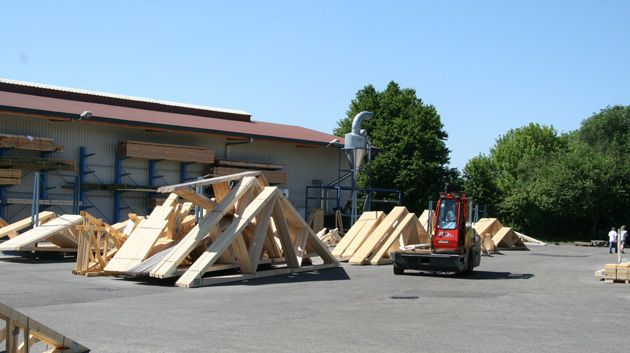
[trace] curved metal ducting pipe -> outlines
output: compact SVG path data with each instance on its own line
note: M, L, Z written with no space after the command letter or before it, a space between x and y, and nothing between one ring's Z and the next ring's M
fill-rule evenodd
M352 124L352 133L359 135L361 134L361 125L364 120L368 120L372 118L374 114L368 111L364 111L359 113L354 117Z

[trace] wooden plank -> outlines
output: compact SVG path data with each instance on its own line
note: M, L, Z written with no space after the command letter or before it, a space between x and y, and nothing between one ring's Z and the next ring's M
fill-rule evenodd
M7 168L3 169L0 169L0 178L6 178L21 179L22 177L22 170L20 169Z
M1 238L13 232L18 232L32 225L31 220L33 219L29 217L10 224L4 227L0 228L0 238ZM55 217L55 213L50 211L44 211L39 213L38 218L39 216L40 223L47 221L52 218Z
M253 269L257 269L261 256L264 244L268 234L270 219L273 209L274 204L270 203L256 218L256 224L253 235L249 250L249 257L251 260L251 265Z
M168 193L173 192L180 189L187 188L193 188L199 186L204 186L227 182L236 180L240 180L246 177L250 176L254 177L262 174L258 171L249 171L225 176L211 178L199 180L178 184L168 186L164 186L157 189L159 193Z
M267 180L270 184L288 184L288 173L281 171L266 171L262 171L262 174ZM226 167L214 167L213 170L214 174L218 176L222 176L239 173L247 171L247 169L240 168Z
M44 240L51 236L76 225L80 224L84 219L79 215L73 215L65 214L67 215L60 216L44 224L30 230L1 244L0 245L0 251L19 251L32 246L36 243Z
M368 220L357 230L358 234L354 238L352 241L344 251L340 257L343 260L348 260L354 255L367 239L369 239L371 235L382 222L385 218L385 213L379 211L380 213L377 212L377 218Z
M14 135L0 134L0 148L10 148L22 150L27 150L51 152L63 152L63 146L54 144L52 138L48 138Z
M355 238L360 237L356 242L350 255L351 256L362 243L367 235L372 232L384 217L384 213L380 211L369 211L363 213L355 223L343 237L341 241L336 245L332 252L333 256L341 257L346 249L351 245Z
M141 221L107 265L104 271L111 272L126 272L131 268L139 264L148 257L153 247L158 239L166 230L168 223L168 219L175 209L175 203L177 198L177 194L170 194L163 206L156 206L147 219Z
M202 147L178 145L153 143L134 141L121 141L119 145L120 154L125 157L159 160L168 160L184 162L192 162L206 164L210 164L214 163L214 151Z
M258 170L276 170L283 169L285 165L261 162L251 161L222 160L215 160L215 166L230 167Z
M409 234L412 232L417 240L418 235L416 234L418 227L421 227L419 219L412 213L408 213L398 224L394 230L389 236L387 236L381 247L370 256L368 260L372 265L376 265L383 264L385 258L389 258L389 252L402 245L409 245L409 243L398 244L398 241L401 237L409 239L414 237Z
M0 168L19 168L25 170L61 170L73 172L76 172L76 161L72 160L60 160L48 158L28 157L0 156Z
M163 278L177 276L177 267L208 235L211 229L217 226L222 218L233 208L237 201L250 191L256 184L256 178L251 176L245 178L236 186L232 190L215 208L204 217L200 223L196 226L176 245L172 248L170 253L156 265L150 273L151 277Z
M400 220L408 214L408 212L406 208L402 206L396 206L392 210L371 234L357 250L349 261L352 264L360 265L366 263L369 257L373 252L378 250L386 239L394 229Z
M295 222L298 228L306 228L307 232L307 248L310 246L322 259L326 263L338 263L337 259L331 254L327 246L323 244L299 213L286 197L282 194L279 195L279 200L282 204L285 213L285 217L292 222Z
M7 320L7 330L4 332L13 332L14 327L21 327L25 332L27 336L31 335L35 338L43 342L50 347L53 352L81 353L89 352L89 349L33 319L5 305L0 303L0 318ZM17 352L18 341L14 340L15 336L10 334L6 341L6 352Z
M187 189L180 189L173 191L182 198L195 204L209 211L213 210L217 205L217 203L213 201L209 198L201 194L197 193L190 189L186 188Z
M324 228L324 211L323 209L315 208L316 209L311 209L311 212L310 212L308 224L312 228L314 232L318 232Z
M0 178L0 185L10 185L8 186L15 185L21 185L21 179L9 178Z
M180 278L176 283L177 286L184 287L189 287L199 283L201 278L208 268L214 264L224 250L226 250L251 222L266 206L275 202L276 198L279 193L277 187L266 187L244 210L241 215L235 215L233 222L230 225L219 237L216 241L211 244L208 248L192 265Z

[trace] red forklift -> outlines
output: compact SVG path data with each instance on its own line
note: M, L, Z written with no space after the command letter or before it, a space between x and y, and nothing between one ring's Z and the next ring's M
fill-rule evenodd
M429 218L428 232L430 236L430 244L420 244L416 246L408 246L403 249L391 253L394 274L399 275L403 274L406 269L435 272L468 273L480 264L481 253L480 248L480 239L472 226L472 199L468 198L466 194L450 190L447 184L446 190L441 192L434 212Z

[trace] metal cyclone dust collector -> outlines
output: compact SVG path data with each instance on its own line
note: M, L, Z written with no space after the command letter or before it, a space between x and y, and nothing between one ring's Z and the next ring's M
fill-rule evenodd
M357 218L357 193L356 189L357 183L357 175L359 171L369 147L368 139L366 130L361 130L361 125L363 121L372 118L374 114L371 112L364 111L357 114L354 118L352 124L352 131L345 135L344 151L348 159L350 167L352 171L352 185L353 189L352 194L352 205L351 224L354 224Z

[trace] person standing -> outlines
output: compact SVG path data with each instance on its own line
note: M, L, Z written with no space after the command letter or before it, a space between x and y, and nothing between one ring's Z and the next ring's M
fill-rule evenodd
M622 225L620 229L620 231L618 235L619 239L619 251L622 253L624 253L625 243L626 242L628 233L625 225Z
M618 235L614 227L612 227L610 232L608 233L609 239L609 253L613 253L612 252L613 247L615 249L615 253L617 253L617 239Z

